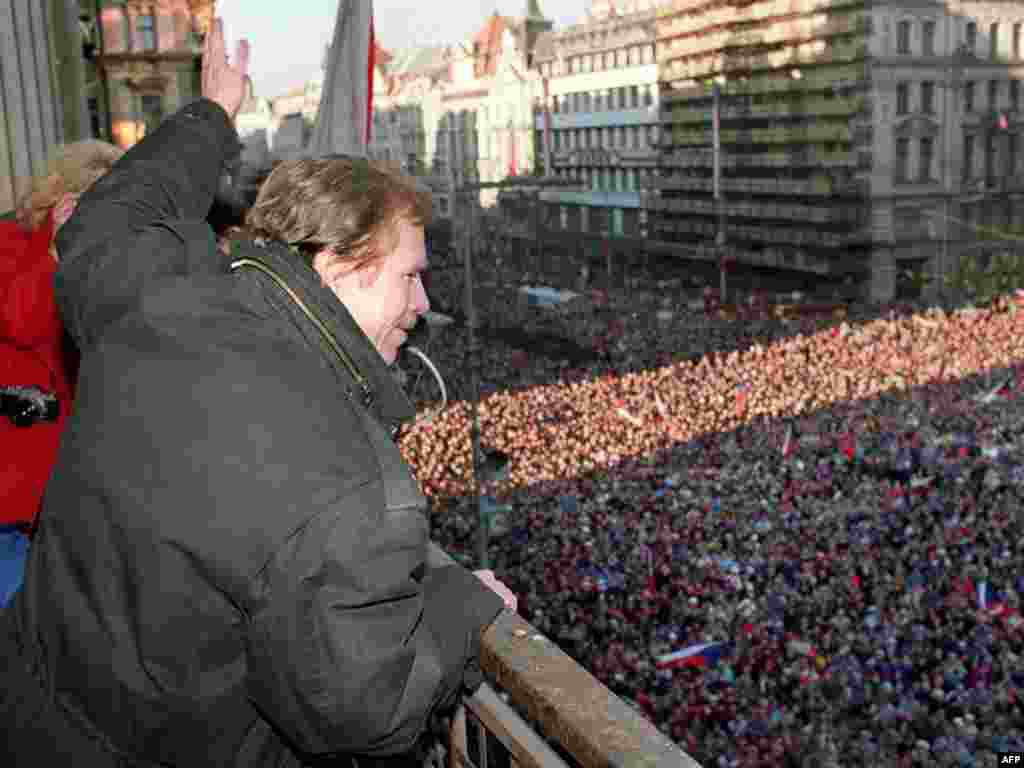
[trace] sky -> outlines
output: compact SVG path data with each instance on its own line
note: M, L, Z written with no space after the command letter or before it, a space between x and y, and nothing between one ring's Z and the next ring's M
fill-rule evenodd
M334 21L339 0L217 0L217 12L224 20L228 49L233 52L235 41L243 37L248 39L251 47L250 70L256 96L273 98L292 88L303 85L320 67L324 50L333 35ZM433 45L453 43L469 37L482 26L484 19L496 10L501 14L521 16L527 6L527 0L374 0L375 31L379 44L387 50L398 50L417 45ZM579 21L590 4L587 0L539 0L540 10L560 28Z

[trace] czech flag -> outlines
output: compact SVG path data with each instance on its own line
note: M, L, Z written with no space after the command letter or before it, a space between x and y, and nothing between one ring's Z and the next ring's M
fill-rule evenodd
M693 645L673 653L660 656L656 658L656 668L660 670L688 667L701 668L708 668L714 666L725 652L726 644L718 642Z

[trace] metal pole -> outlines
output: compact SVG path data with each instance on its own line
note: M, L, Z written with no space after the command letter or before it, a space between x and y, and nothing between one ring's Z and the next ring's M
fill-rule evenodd
M950 201L952 182L952 143L950 137L956 102L954 86L954 68L955 52L950 51L950 64L947 69L947 85L945 96L943 133L945 162L944 163L944 211L942 247L936 277L935 297L944 296L946 292L943 282L948 268L949 234L950 220Z
M713 136L713 193L716 222L716 246L720 270L720 300L723 305L726 301L725 238L725 212L722 199L721 180L721 90L719 83L715 82L712 86L713 102L712 128Z
M472 266L473 230L475 208L471 204L467 206L466 226L461 238L464 260L466 288L465 292L470 376L471 416L470 436L471 444L472 476L472 493L478 512L477 547L477 568L488 569L489 522L484 505L484 496L482 492L480 475L482 464L479 417L480 384L479 379L479 350L475 331L477 322L473 290L473 270ZM457 194L453 197L458 200Z

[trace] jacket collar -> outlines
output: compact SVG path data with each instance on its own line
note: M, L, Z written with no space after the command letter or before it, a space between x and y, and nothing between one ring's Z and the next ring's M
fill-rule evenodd
M278 274L322 323L368 384L372 400L370 409L382 423L393 429L415 417L415 408L396 380L390 368L338 298L322 281L319 275L302 256L281 243L256 241L255 247L241 247L235 258L255 258ZM348 385L350 398L361 402L360 390L346 365L341 361L310 320L290 297L281 293L282 305L307 339L313 341L332 367Z

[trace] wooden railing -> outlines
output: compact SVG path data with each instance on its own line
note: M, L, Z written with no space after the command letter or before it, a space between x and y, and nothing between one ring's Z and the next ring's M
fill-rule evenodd
M451 734L449 768L566 768L701 768L698 764L660 731L527 622L507 610L482 634L481 665L488 681L457 711ZM452 562L438 547L432 547L431 558L434 563Z

